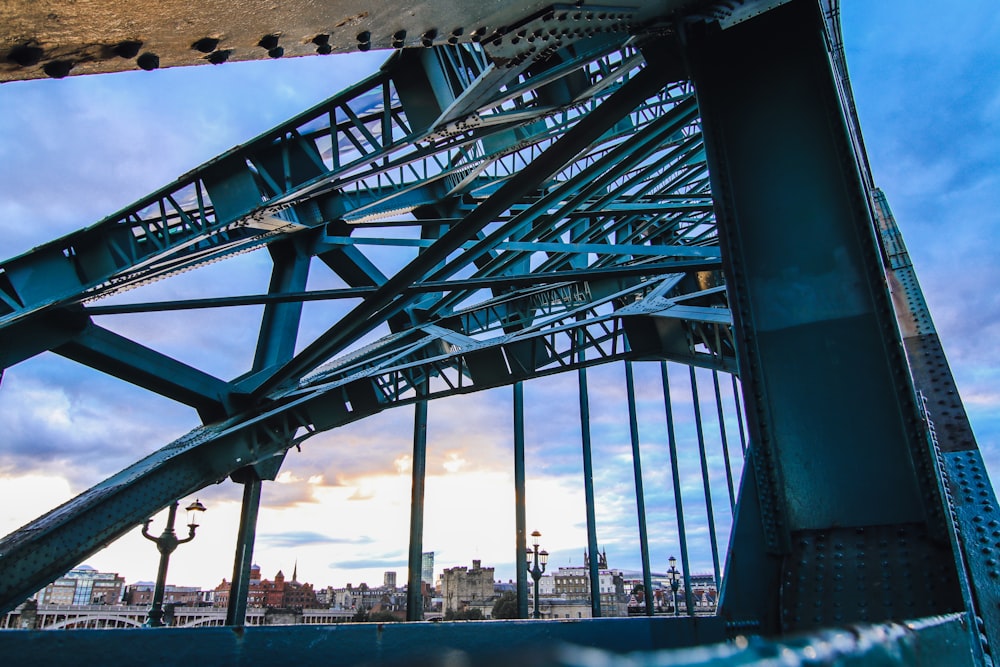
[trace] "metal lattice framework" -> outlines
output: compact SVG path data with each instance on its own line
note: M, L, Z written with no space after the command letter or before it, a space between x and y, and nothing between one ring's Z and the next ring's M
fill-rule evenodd
M692 89L686 81L664 86L645 71L636 39L622 45L606 41L567 51L562 61L536 75L505 70L501 80L479 46L449 46L422 52L400 52L369 79L92 227L4 263L5 331L12 337L61 315L52 335L65 337L55 351L196 407L208 424L71 502L80 509L116 507L116 519L92 535L94 546L122 533L162 504L160 475L171 473L171 495L182 495L246 466L279 455L312 435L397 405L645 355L732 372L735 360L704 155ZM230 383L161 355L100 326L92 318L119 313L238 304L265 302L267 311L253 369ZM101 298L263 246L270 247L275 267L271 293L262 297L101 306ZM306 300L360 299L360 304L298 354L292 355L300 304ZM406 100L439 91L411 89L427 72L454 83L432 122L406 110ZM304 289L310 259L319 258L348 285L344 289L307 293ZM364 254L366 246L396 246L410 261L394 276L384 276ZM457 123L445 122L478 86L491 89ZM625 333L655 325L670 330L669 337ZM33 278L54 259L61 268L41 284ZM359 338L388 329L378 341L358 347ZM7 364L18 361L16 345L6 346ZM209 459L220 467L195 474ZM379 228L394 230L392 237L377 237Z
M0 264L0 365L7 367L49 350L195 408L205 424L0 541L0 606L7 609L168 503L227 477L244 484L244 519L234 572L234 600L244 586L262 480L273 479L287 450L318 434L399 405L416 404L417 434L430 399L513 384L516 416L522 381L577 370L585 412L587 366L625 362L636 455L632 361L645 360L667 361L684 365L711 370L726 447L719 373L734 374L733 398L745 397L749 440L743 472L725 462L734 529L724 568L719 559L700 418L698 436L716 577L726 572L719 618L730 630L777 634L863 621L894 621L952 613L976 619L966 636L972 656L985 661L999 625L992 547L969 549L971 533L997 505L991 491L974 498L970 478L983 467L959 401L936 434L923 398L953 390L953 379L925 369L943 358L897 228L867 169L839 44L835 4L800 0L650 17L648 8L589 13L557 5L528 14L503 31L396 51L376 74L94 225ZM100 326L102 315L264 304L253 363L240 378L220 379ZM104 298L243 253L267 249L274 264L266 295L108 304ZM418 619L423 441L415 434L414 503L410 541L410 619ZM351 303L325 330L296 353L303 302ZM942 562L938 586L914 592L912 562ZM333 271L344 287L308 292L306 278L315 269ZM518 562L524 562L523 431L520 454ZM589 553L596 553L592 481L586 480ZM680 496L675 492L684 575L690 575ZM397 253L397 270L385 273L371 258L372 251ZM638 456L636 474L645 571L649 571ZM682 621L711 638L724 632L691 617ZM889 600L878 593L865 567L899 595ZM677 445L671 429L670 458L677 487ZM246 612L237 601L227 622L238 625ZM592 465L585 427L584 466Z

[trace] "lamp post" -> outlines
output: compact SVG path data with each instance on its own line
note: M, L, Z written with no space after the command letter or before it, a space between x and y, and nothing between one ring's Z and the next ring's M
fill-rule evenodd
M671 590L672 588L674 616L678 616L679 615L677 594L680 583L679 574L675 566L676 564L676 558L672 555L668 560L669 565L668 574Z
M539 540L541 533L536 530L531 534L532 538L532 549L526 552L526 565L529 569L529 573L534 581L534 592L533 619L540 619L539 602L539 582L541 577L545 570L548 557L548 552L544 550L539 551Z
M166 577L170 555L179 545L193 540L198 526L197 519L197 514L207 510L197 499L187 507L189 535L185 538L178 539L174 530L178 502L174 502L169 509L167 524L162 534L158 537L153 537L148 531L152 518L147 519L144 523L142 530L143 537L155 543L160 554L159 566L151 606L148 612L146 624L150 627L163 627L163 601Z

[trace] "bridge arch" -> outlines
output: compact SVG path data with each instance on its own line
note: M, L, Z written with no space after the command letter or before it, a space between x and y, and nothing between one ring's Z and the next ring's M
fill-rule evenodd
M177 626L175 627L183 627L187 628L198 627L202 627L221 626L225 624L225 615L215 615L199 617Z
M47 629L72 629L76 628L80 629L111 628L124 626L137 628L142 627L143 622L132 617L113 614L107 614L89 615L84 615L68 617L49 625L44 626ZM104 625L98 625L99 621L104 621Z

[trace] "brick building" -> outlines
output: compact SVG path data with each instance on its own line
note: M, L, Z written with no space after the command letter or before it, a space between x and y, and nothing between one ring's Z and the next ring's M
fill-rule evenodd
M204 603L206 596L204 591L197 587L189 587L169 585L164 586L164 603L171 603L181 606L197 606ZM128 605L151 605L155 586L153 582L141 581L126 587L124 595L124 603Z
M285 608L292 609L315 608L318 604L312 584L299 582L297 578L297 565L293 572L292 580L287 581L280 569L273 580L261 579L259 566L251 565L247 606L259 608ZM232 584L224 579L215 590L215 606L220 607L228 606Z

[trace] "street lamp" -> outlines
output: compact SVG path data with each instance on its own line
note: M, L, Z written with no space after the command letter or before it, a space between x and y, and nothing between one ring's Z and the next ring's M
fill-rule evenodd
M531 534L532 538L532 549L526 552L526 565L529 569L529 573L534 581L534 595L533 618L540 619L539 602L539 581L546 568L548 557L548 552L544 550L539 551L539 540L541 533L536 530Z
M673 596L674 617L679 615L677 594L680 583L679 574L675 566L676 564L676 558L672 555L668 560L669 566L668 575Z
M206 511L206 507L197 499L186 508L188 519L189 534L186 538L178 539L175 533L174 528L178 502L173 502L169 509L167 524L162 534L158 537L153 537L148 530L153 518L147 518L142 529L142 536L155 543L160 554L160 558L156 582L151 606L148 612L146 624L150 627L163 627L163 601L166 577L170 554L175 550L178 545L188 542L194 539L198 525L197 518L198 513Z

